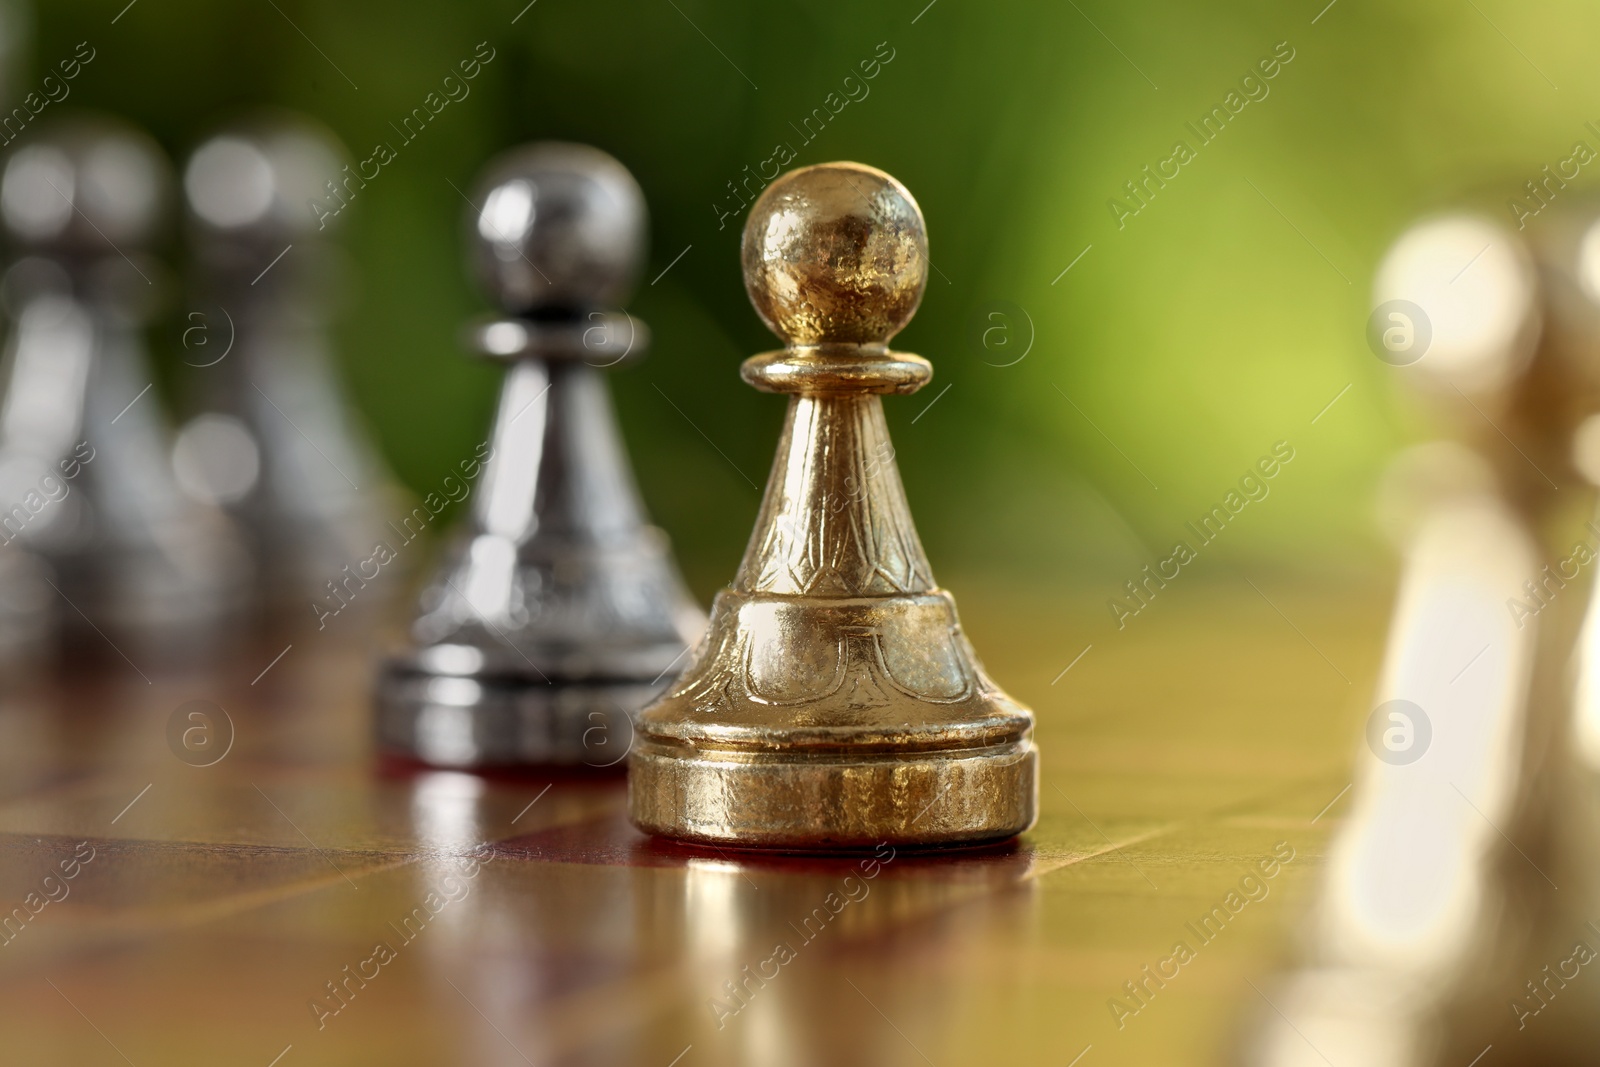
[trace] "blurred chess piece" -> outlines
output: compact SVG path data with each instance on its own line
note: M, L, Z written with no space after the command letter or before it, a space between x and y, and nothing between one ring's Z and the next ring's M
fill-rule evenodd
M167 432L140 330L157 304L164 275L148 251L166 218L172 188L168 166L157 145L142 132L112 118L81 116L44 124L7 157L0 183L0 215L14 256L3 282L10 321L0 382L0 523L10 539L48 559L64 606L58 615L92 641L107 637L116 648L192 652L212 645L220 620L238 608L248 577L247 563L226 517L181 491L171 468Z
M1584 387L1571 390L1580 408L1587 411L1573 435L1570 460L1585 484L1600 487L1600 200L1592 198L1570 201L1540 220L1532 234L1549 297L1547 342ZM1600 816L1600 598L1592 594L1577 649L1571 743L1579 780L1572 785L1581 795L1573 798L1579 809L1591 810L1590 821ZM1591 544L1600 540L1600 513L1584 534ZM1593 845L1594 837L1586 866L1600 866L1600 849ZM1596 575L1591 571L1578 584L1593 590ZM1583 831L1584 838L1600 829L1600 822ZM1600 878L1592 878L1591 890L1600 890Z
M59 599L48 583L51 572L43 560L19 545L11 526L0 526L0 663L10 669L41 662L51 644L59 617L56 609ZM33 42L33 21L30 6L22 0L0 0L0 100L6 109L16 105L21 95L18 90L22 71L28 65L29 50Z
M1414 1067L1468 1063L1505 1034L1523 968L1554 898L1547 777L1567 705L1567 664L1586 594L1544 564L1571 542L1545 539L1567 505L1557 486L1578 484L1569 452L1585 388L1542 333L1549 293L1522 238L1475 215L1454 215L1419 223L1392 246L1375 278L1374 346L1448 429L1447 438L1407 450L1393 462L1380 493L1380 517L1403 553L1402 577L1375 705L1367 721L1349 812L1333 842L1301 969L1267 988L1249 1063L1277 1067L1325 1062ZM1536 1062L1527 1043L1515 1062Z
M816 849L997 841L1027 830L1035 818L1037 753L1032 742L1033 715L989 681L961 630L953 598L934 582L903 493L880 397L913 392L932 377L928 361L886 347L920 305L929 263L921 209L903 185L879 170L850 162L801 168L773 181L751 209L742 243L745 286L760 316L787 347L746 360L742 377L757 389L790 395L787 419L754 533L734 583L717 595L707 636L676 686L643 714L630 766L630 815L642 829L669 836L737 846Z
M1552 757L1543 796L1550 841L1549 873L1562 888L1542 910L1532 946L1516 977L1512 1011L1518 1016L1517 1037L1532 1048L1527 1063L1589 1063L1600 1040L1600 983L1588 981L1600 955L1600 601L1596 586L1600 556L1600 515L1594 490L1600 483L1600 198L1593 194L1568 198L1556 209L1545 211L1529 229L1546 295L1545 344L1566 375L1560 418L1577 424L1569 442L1573 481L1587 487L1588 520L1540 577L1538 593L1547 600L1555 594L1587 604L1568 673L1570 687L1561 706L1571 710L1551 742Z
M423 597L410 652L384 665L377 685L377 733L382 748L442 766L537 764L619 766L633 739L633 715L667 683L705 623L682 583L663 534L646 522L614 417L603 369L640 358L649 338L645 326L621 310L643 260L646 219L643 196L628 170L597 148L544 142L513 150L490 164L473 193L470 240L477 276L504 314L470 329L471 347L508 367L491 436L461 467L470 477L482 465L467 527Z
M398 497L343 398L329 337L328 320L344 261L307 204L327 195L326 184L338 181L347 155L332 133L309 119L287 113L269 113L229 125L199 146L188 160L183 181L191 244L198 269L195 290L198 301L184 323L184 361L193 367L200 412L182 427L175 446L176 471L186 489L225 508L240 521L256 556L259 599L299 619L309 605L333 600L327 589L371 556L378 542L392 539L382 517ZM356 606L380 607L386 598L364 590Z

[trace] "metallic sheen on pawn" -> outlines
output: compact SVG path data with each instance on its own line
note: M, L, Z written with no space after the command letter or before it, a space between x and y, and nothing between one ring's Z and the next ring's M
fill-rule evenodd
M932 377L927 360L889 350L886 343L913 317L925 287L929 255L923 217L912 195L890 175L858 163L835 163L802 168L773 181L750 211L742 244L745 284L755 308L786 348L746 360L742 377L759 390L790 395L786 424L755 529L734 583L717 596L708 633L675 687L643 713L630 763L630 812L635 823L649 832L706 843L790 849L849 849L885 842L916 845L974 843L1009 838L1033 824L1037 805L1037 752L1032 741L1033 716L989 681L961 629L952 596L934 583L900 481L879 397L914 392Z
M464 472L483 471L471 499L471 522L424 596L410 651L384 664L378 684L377 730L380 747L439 766L542 764L618 767L633 741L633 715L663 688L704 626L704 616L688 597L662 532L646 524L601 370L640 358L649 338L645 326L620 310L643 261L646 218L643 196L629 171L604 152L580 145L545 143L518 148L491 164L472 196L471 255L480 280L506 314L472 326L468 342L478 353L509 365L491 437L461 464Z

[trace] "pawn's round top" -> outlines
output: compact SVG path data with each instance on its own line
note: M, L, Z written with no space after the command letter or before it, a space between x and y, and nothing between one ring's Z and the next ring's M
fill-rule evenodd
M338 202L326 189L331 180L344 196L355 190L343 186L353 172L340 171L349 158L335 135L316 121L291 113L268 113L230 125L201 144L187 162L182 180L189 217L204 231L237 239L279 242L315 233L323 228L324 220L307 206L314 200L337 206Z
M9 155L0 178L0 216L10 239L23 246L62 254L116 254L116 250L145 245L159 232L171 195L171 175L167 159L153 139L134 126L109 116L77 115L42 127L26 144Z
M887 173L859 163L841 162L807 166L784 175L768 186L752 208L743 233L742 258L745 285L751 301L767 326L789 345L846 344L883 344L906 326L918 307L927 281L928 246L923 214L908 189Z
M1433 391L1485 394L1507 387L1523 373L1533 356L1541 322L1537 276L1530 253L1520 237L1496 221L1469 214L1451 214L1423 220L1404 232L1387 252L1374 278L1374 303L1386 320L1378 325L1387 328L1390 319L1413 340L1427 338L1420 355L1401 362L1415 362L1412 380Z
M631 291L644 258L647 215L643 194L629 170L600 149L577 144L542 142L514 149L490 163L480 178L471 199L474 209L469 219L472 264L484 288L506 311L517 316L544 313L561 315L620 306Z

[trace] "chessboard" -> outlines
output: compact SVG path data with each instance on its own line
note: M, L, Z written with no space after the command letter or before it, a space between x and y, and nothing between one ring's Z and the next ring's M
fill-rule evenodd
M229 658L225 669L161 668L108 656L100 668L15 684L0 704L0 1030L6 1063L95 1065L608 1064L684 1067L718 1064L1212 1064L1230 1062L1271 1005L1272 977L1290 966L1325 846L1345 807L1360 727L1381 651L1386 591L1316 588L1257 575L1197 583L1119 630L1099 611L1061 622L1061 599L968 578L958 583L966 626L992 674L1038 713L1042 811L1035 829L1001 847L925 852L890 847L839 856L744 853L651 840L628 824L625 777L614 771L477 775L396 764L376 757L370 739L374 649L312 630L276 636Z

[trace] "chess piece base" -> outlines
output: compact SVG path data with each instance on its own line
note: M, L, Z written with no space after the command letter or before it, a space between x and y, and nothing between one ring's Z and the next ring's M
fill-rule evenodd
M387 664L379 679L376 697L376 742L382 751L415 759L432 766L468 769L520 766L551 766L603 768L621 765L634 738L634 725L628 710L642 707L658 693L664 683L634 682L600 682L549 684L537 679L428 673L399 660Z
M1036 806L1038 755L1030 739L1003 745L963 751L848 753L759 754L645 742L635 747L630 760L629 794L631 819L642 829L660 835L715 845L806 850L869 848L887 841L902 846L972 844L1005 840L1030 827Z
M718 595L701 655L669 693L642 713L630 761L630 815L648 833L737 847L825 850L892 845L968 844L1007 839L1029 828L1037 808L1037 753L1032 741L1032 715L989 682L965 643L952 599L944 592L858 598L817 598L725 591Z

